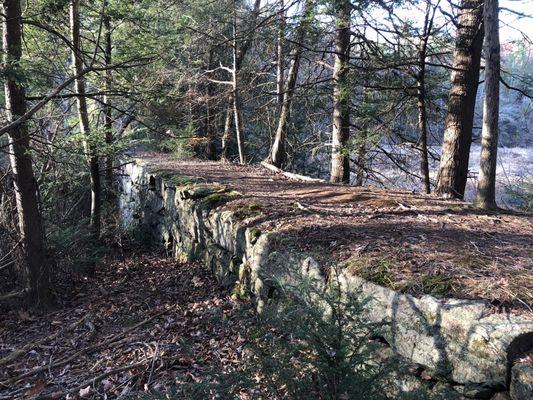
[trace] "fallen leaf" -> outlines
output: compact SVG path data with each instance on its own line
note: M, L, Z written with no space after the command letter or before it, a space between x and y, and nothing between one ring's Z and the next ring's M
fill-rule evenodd
M46 386L46 382L43 380L38 380L32 387L25 392L26 396L31 397L37 396L38 395L43 392Z
M85 388L80 389L79 394L79 396L83 398L88 396L90 392L90 386L88 386Z
M110 389L113 385L113 383L109 380L105 379L100 383L102 383L104 391L106 391Z

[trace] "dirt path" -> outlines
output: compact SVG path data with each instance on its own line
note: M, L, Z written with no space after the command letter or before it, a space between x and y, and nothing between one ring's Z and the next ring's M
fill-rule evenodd
M240 304L218 290L213 278L204 267L194 264L181 264L157 254L134 254L123 260L108 260L100 264L94 278L73 277L75 289L60 295L61 310L42 316L21 312L9 312L2 316L0 328L0 399L53 398L78 398L113 398L123 395L162 391L171 387L177 398L188 398L181 392L186 386L178 384L209 381L209 372L214 368L220 373L240 362L246 329L253 323L254 313L243 311ZM2 359L17 350L24 349L20 356L3 364Z
M285 233L292 241L291 245L314 255L325 263L341 263L354 272L383 285L416 295L427 294L460 298L487 299L500 308L531 312L533 305L533 214L480 212L464 202L443 200L432 196L414 194L397 190L385 190L369 187L360 188L313 182L297 182L258 166L246 166L194 159L177 160L163 154L141 154L141 158L157 170L199 178L201 182L218 182L239 191L243 196L226 204L227 208L237 211L246 224L262 231L276 231Z

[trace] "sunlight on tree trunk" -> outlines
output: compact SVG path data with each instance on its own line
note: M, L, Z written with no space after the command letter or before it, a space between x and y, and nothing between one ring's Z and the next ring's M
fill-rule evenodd
M348 150L347 146L350 133L350 83L348 77L348 65L350 54L350 30L351 4L349 0L335 0L336 25L335 38L335 60L333 74L334 89L333 90L333 112L332 121L333 125L332 138L332 152L330 182L350 184L350 166Z
M209 160L216 160L217 156L216 147L216 140L215 113L213 105L214 90L212 82L206 82L206 98L205 113L206 111L205 120L207 141L206 148L206 155ZM214 68L213 61L213 48L209 52L207 65L207 69L210 70Z
M426 6L424 21L424 26L418 50L418 74L417 79L418 83L417 94L418 119L419 139L418 145L420 150L420 164L423 186L426 194L430 194L431 190L430 181L428 155L427 140L427 119L426 96L426 60L428 43L432 30L435 12L439 3L433 8L429 1Z
M238 151L240 164L244 164L246 161L244 143L244 126L241 113L239 86L239 78L240 64L243 60L239 60L239 54L237 38L237 15L236 4L234 0L233 21L233 96L232 94L234 118Z
M474 113L479 76L479 71L483 38L483 0L463 0L460 12L459 22L453 59L453 70L451 74L451 87L449 95L447 112L440 164L439 176L436 193L445 197L463 199L467 180Z
M233 34L232 47L233 69L232 75L233 83L233 89L229 99L229 105L227 109L225 125L222 141L222 160L229 160L229 156L231 139L231 126L233 120L235 128L239 158L241 164L245 163L244 136L244 125L242 117L241 105L238 81L241 68L246 54L252 43L253 33L250 33L239 48L237 37L237 4L235 0L233 2L233 11L232 24ZM254 30L260 11L261 0L255 0L250 25Z
M284 94L276 132L274 142L271 149L270 156L270 160L275 167L282 168L286 160L286 132L288 127L290 110L296 85L302 49L302 45L304 42L308 28L310 15L314 8L314 0L306 0L304 6L304 10L301 22L298 29L293 50L291 53L291 62Z
M285 29L286 25L285 6L285 0L280 0L279 22L278 31L277 45L276 74L276 98L279 111L283 102L284 82L284 58L285 54L284 50L285 46Z
M497 209L495 197L496 167L497 161L498 139L499 99L500 71L500 48L499 33L498 0L485 0L485 44L484 48L485 68L484 96L483 105L483 120L480 165L480 170L477 189L476 206L485 209Z

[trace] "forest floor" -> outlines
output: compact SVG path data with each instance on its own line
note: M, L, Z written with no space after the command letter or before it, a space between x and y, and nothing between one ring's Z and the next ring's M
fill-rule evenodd
M252 308L219 289L208 268L194 263L182 264L163 255L132 247L122 252L112 251L97 266L93 277L70 272L56 289L56 309L44 314L8 309L0 310L0 400L35 398L45 399L133 397L171 391L175 398L193 398L190 393L196 386L216 381L222 375L233 372L246 363L246 343L256 334L257 318ZM341 263L355 273L382 284L413 294L427 293L464 298L486 298L499 307L529 314L533 305L533 221L531 215L504 212L498 213L479 212L466 203L440 200L433 197L398 191L348 187L314 182L296 182L257 166L243 166L194 160L175 160L158 156L144 158L157 168L204 182L218 182L243 194L221 206L235 211L244 224L265 231L280 231L288 238L283 244L312 254L324 264ZM242 399L258 398L242 393Z
M101 261L92 277L73 274L57 293L58 309L50 313L34 314L24 311L8 311L3 314L0 329L0 400L20 399L109 398L164 392L170 389L175 398L194 398L184 392L196 384L210 382L214 371L219 375L231 370L240 363L244 350L245 338L255 319L253 311L221 291L208 270L197 264L181 264L160 254L140 253L129 250L125 259L115 257Z
M154 169L187 177L198 182L217 182L243 194L223 206L237 212L244 225L253 226L261 232L274 231L283 233L287 239L283 244L312 254L325 265L343 265L354 273L380 284L415 295L428 294L458 298L487 299L500 309L531 313L533 308L533 214L505 211L489 213L478 210L465 202L438 199L434 196L417 194L399 190L385 190L372 187L357 187L315 182L300 182L272 172L261 166L241 166L234 164L192 159L179 160L163 154L143 153L140 158Z

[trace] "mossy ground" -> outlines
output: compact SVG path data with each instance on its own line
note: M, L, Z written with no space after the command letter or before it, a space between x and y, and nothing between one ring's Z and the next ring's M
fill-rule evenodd
M454 283L450 276L440 273L431 274L401 275L401 263L391 255L385 255L381 257L371 257L361 256L350 258L344 262L344 266L349 273L359 276L372 282L391 289L416 294L427 294L442 297L452 294L454 291Z
M240 193L230 189L220 189L207 195L204 199L203 202L210 205L215 207L224 203L232 200L242 195Z
M242 221L249 218L261 215L263 212L263 208L262 203L256 200L248 200L239 203L234 209L234 214L237 219Z

